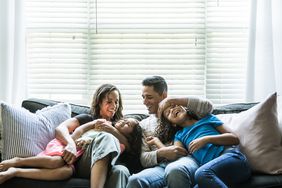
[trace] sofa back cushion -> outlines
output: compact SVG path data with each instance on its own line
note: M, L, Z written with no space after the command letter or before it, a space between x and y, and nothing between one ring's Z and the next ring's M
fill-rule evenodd
M29 98L31 99L24 100L22 103L22 107L28 110L33 113L37 112L36 111L48 106L52 106L56 104L60 103L60 101L49 100L47 99ZM79 114L90 114L90 110L89 106L80 105L69 103L69 104L71 108L71 117L73 117Z

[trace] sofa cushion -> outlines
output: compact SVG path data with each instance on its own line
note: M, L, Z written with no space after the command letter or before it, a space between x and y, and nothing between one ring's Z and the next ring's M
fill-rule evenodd
M282 173L282 163L279 163L282 155L281 136L278 125L277 112L277 94L275 93L270 96L264 101L260 103L248 110L237 114L227 115L217 115L224 123L226 128L230 131L234 133L239 137L240 141L240 148L242 152L246 155L252 167L255 171L271 174L278 174Z
M51 107L47 107L32 113L25 109L21 108L14 107L2 102L0 103L1 107L2 131L3 139L2 137L3 144L2 159L9 159L15 157L24 157L33 156L44 150L48 142L55 137L55 127L70 117L71 113L70 105L63 103L57 104Z
M234 103L232 104L224 105L215 107L212 113L213 114L217 115L218 114L224 114L239 113L243 111L245 111L249 109L259 103Z
M56 104L60 103L60 101L57 101L45 99L29 98L31 99L24 100L22 103L22 107L28 110L33 113L34 113L38 110L48 106L52 106ZM90 112L90 107L88 106L80 105L69 103L71 107L71 117L73 117L79 114L89 114Z

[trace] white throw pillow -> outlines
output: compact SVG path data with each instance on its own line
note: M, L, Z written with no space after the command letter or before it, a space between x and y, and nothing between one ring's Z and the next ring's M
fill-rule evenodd
M9 105L5 103L1 102L0 105L1 109L2 139L2 160L9 159L15 157L26 157L33 156L39 153L44 150L48 142L55 137L55 128L61 123L67 119L71 118L71 108L69 104L61 103L38 110L36 113L32 113L27 110L23 108L17 108Z
M239 137L240 141L240 147L241 151L245 154L249 161L254 171L272 174L282 174L282 165L281 161L282 153L281 138L281 134L278 126L277 111L277 94L275 93L270 96L264 101L260 103L246 111L236 114L226 114L218 115L219 119L223 121L225 126L228 131L235 133Z

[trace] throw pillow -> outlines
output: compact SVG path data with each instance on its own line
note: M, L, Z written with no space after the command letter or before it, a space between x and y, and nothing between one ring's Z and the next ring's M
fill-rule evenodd
M280 131L282 136L282 96L278 96L277 99L277 106L278 120ZM282 143L282 138L281 140L281 145Z
M240 141L240 147L241 151L245 154L248 159L250 164L254 171L272 174L278 174L282 173L282 165L281 161L282 153L282 148L280 144L281 140L281 134L279 130L278 124L277 113L277 94L275 93L270 96L264 101L260 103L246 111L236 114L230 114L218 115L219 119L223 121L225 126L228 131L235 133L239 137Z
M67 119L71 117L71 108L69 104L60 103L56 105L47 107L37 111L36 113L32 113L27 110L23 108L17 108L9 105L5 103L0 103L1 110L2 132L2 160L9 159L15 157L24 157L33 156L39 153L44 150L48 142L55 137L55 128L61 123Z

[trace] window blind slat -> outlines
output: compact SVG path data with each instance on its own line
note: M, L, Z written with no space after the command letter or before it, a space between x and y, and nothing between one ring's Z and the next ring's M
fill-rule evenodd
M210 98L216 105L243 101L244 97L248 25L249 0L145 0L105 0L101 1L77 0L26 0L25 7L27 26L26 32L28 73L27 77L28 93L29 97L34 97L54 99L89 105L94 91L102 83L113 83L120 89L123 96L125 113L141 113L146 112L141 95L141 82L146 76L161 75L167 80L169 87L169 96L198 96Z

